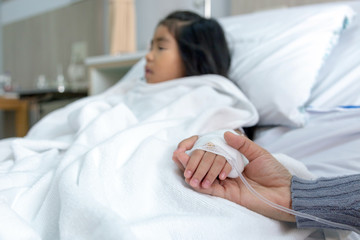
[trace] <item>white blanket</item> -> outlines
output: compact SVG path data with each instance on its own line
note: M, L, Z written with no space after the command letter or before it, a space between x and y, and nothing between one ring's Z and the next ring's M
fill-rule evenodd
M200 77L191 77L153 85L138 81L129 81L118 85L112 95L104 94L83 99L49 115L32 128L28 136L22 139L9 139L0 142L0 239L137 239L263 239L271 236L271 239L305 239L311 231L296 229L293 224L286 224L264 217L226 200L197 193L187 186L183 179L182 174L171 160L172 153L179 141L188 136L225 128L235 128L254 124L259 118L253 106L240 91L230 82L222 77L209 75Z

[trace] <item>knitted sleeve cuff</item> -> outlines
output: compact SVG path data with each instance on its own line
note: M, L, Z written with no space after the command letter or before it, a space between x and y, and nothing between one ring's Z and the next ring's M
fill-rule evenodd
M340 177L325 179L327 178L322 178L315 180L306 180L293 176L291 185L292 199L292 208L297 211L305 213L331 221L352 226L359 228L360 226L360 175L349 175ZM300 228L310 227L323 228L329 228L329 226L310 220L300 217L296 217L297 226Z

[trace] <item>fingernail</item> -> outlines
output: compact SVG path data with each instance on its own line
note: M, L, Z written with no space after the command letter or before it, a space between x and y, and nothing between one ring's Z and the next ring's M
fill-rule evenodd
M226 173L222 172L219 177L222 181L223 180L225 179L225 174Z
M190 185L193 187L198 187L199 184L199 180L195 178L190 181Z
M184 174L185 178L190 178L192 176L192 172L189 170L187 170L187 172L186 170Z
M209 188L211 184L209 180L205 180L202 185L204 189L205 188Z

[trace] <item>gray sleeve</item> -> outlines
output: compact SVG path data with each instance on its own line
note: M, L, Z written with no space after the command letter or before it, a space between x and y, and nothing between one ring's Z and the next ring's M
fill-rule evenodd
M358 175L351 175L333 178L322 178L315 180L307 180L301 179L295 176L292 179L291 189L292 195L292 208L297 211L305 213L331 221L352 226L360 229L360 174ZM300 217L296 217L297 226L300 228L312 227L321 228L332 228L320 223Z

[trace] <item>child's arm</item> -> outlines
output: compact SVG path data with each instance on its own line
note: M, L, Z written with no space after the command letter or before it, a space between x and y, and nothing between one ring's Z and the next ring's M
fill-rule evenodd
M198 187L209 188L218 176L220 180L226 179L230 172L232 168L230 164L226 160L224 157L217 155L213 153L200 150L195 150L189 157L186 153L186 151L191 150L198 138L198 136L193 136L187 139L186 139L179 143L178 147L175 151L173 155L173 160L184 173L185 180L193 187Z

